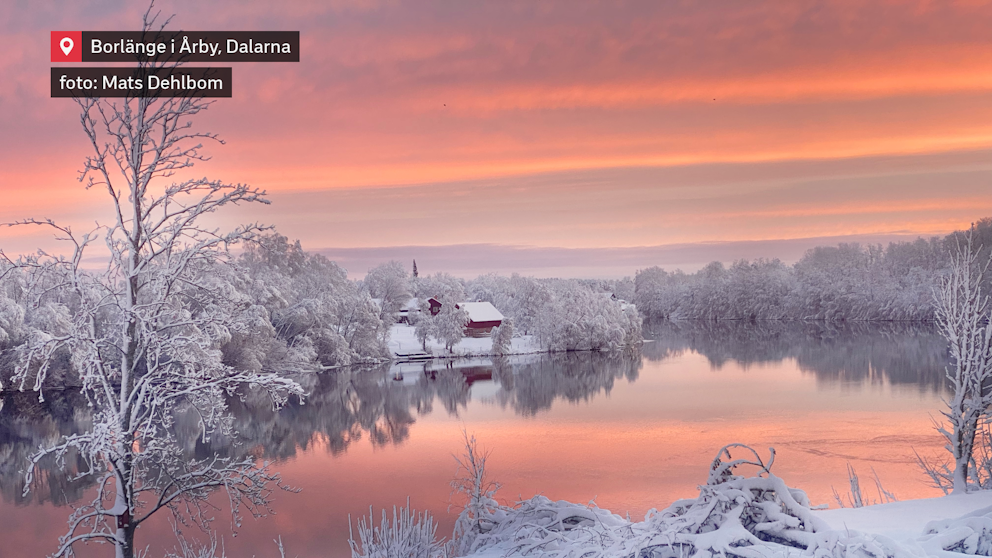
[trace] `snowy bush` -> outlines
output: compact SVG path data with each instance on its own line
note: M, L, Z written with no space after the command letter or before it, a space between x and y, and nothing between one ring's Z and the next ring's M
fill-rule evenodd
M925 526L925 536L920 539L921 545L931 555L944 551L969 555L992 556L992 512L984 509L961 518L946 520L932 521Z
M477 541L505 519L507 510L495 500L495 493L500 489L500 484L488 478L486 468L489 453L478 449L476 438L463 431L465 446L463 456L456 459L458 466L454 480L451 484L454 493L464 496L466 501L455 523L452 539L453 548L457 555L465 555L478 546Z
M722 447L711 465L707 481L696 498L677 501L663 511L650 510L642 522L633 522L590 504L586 506L536 496L511 508L500 507L488 515L491 527L475 537L470 549L472 553L489 555L591 558L709 558L716 557L758 558L771 556L837 558L908 558L916 553L884 537L863 534L853 530L833 531L820 519L815 516L803 491L789 487L770 471L774 458L774 449L767 463L750 447L738 444ZM967 536L943 537L954 544L955 537L970 547L987 548L987 533L982 522L977 521ZM737 474L739 468L753 468L756 474L748 477Z
M447 546L435 537L437 525L429 513L419 513L410 509L409 500L405 506L398 509L394 507L391 521L387 518L386 511L382 510L380 525L376 527L371 506L368 518L358 518L358 541L355 540L349 517L349 542L352 558L443 558L448 556Z

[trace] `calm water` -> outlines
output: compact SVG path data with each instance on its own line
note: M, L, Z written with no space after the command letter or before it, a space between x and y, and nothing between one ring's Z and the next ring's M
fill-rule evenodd
M263 402L240 404L234 408L242 443L216 439L208 448L189 436L190 455L257 453L275 461L286 482L302 492L276 494L274 517L247 521L236 538L231 537L229 519L221 512L215 525L223 536L228 556L278 556L272 540L281 534L289 556L347 556L348 518L406 501L440 518L439 534L449 535L455 513L448 514L450 484L464 428L492 452L489 471L503 486L498 496L508 502L540 492L553 499L587 502L636 518L675 499L694 496L716 449L729 442L744 442L759 448L775 447L778 454L773 470L791 485L806 489L814 503L833 503L831 488L846 489L846 464L850 462L866 481L874 467L887 489L904 499L935 495L916 468L914 453L937 456L943 447L930 422L941 407L945 345L931 328L896 325L831 327L817 324L659 324L648 326L649 341L640 353L623 355L580 354L518 357L495 363L483 359L444 363L394 365L372 370L340 371L307 378L312 394L307 404L272 413ZM23 458L40 445L86 425L89 415L78 393L50 394L44 405L28 394L8 395L0 412L0 556L44 556L53 550L71 509L65 505L88 495L89 486L52 471L28 498L21 498ZM162 514L159 523L139 529L137 541L159 555L176 544ZM81 555L112 556L111 547L93 547Z

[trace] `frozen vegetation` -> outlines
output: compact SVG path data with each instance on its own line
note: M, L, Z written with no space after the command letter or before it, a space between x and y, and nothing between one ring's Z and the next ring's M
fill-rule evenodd
M887 320L934 320L933 291L941 278L949 273L956 244L964 238L964 232L956 232L944 238L919 239L914 242L891 243L886 249L879 245L842 244L835 247L818 247L808 251L800 261L790 267L777 260L738 261L727 267L719 262L713 262L694 274L687 274L677 270L672 272L655 267L639 271L636 276L634 302L646 318L725 320L767 320L771 319L846 321ZM986 218L976 223L974 243L980 260L985 261L992 245L992 219ZM987 279L983 287L987 293L989 284Z
M992 431L988 428L992 401L992 316L986 278L992 260L975 240L982 231L974 228L955 240L947 269L937 276L931 295L937 329L949 345L950 361L944 371L952 394L945 400L944 421L935 425L947 442L948 458L937 462L920 459L920 465L935 486L952 495L939 499L895 503L876 476L879 498L889 503L866 506L854 471L849 465L852 509L825 511L826 506L812 506L804 491L789 487L771 471L776 452L770 448L767 460L751 447L734 443L719 449L697 498L678 500L663 510L651 510L637 523L594 506L552 501L541 495L507 506L494 499L499 485L486 478L486 455L477 451L474 438L466 440L466 454L459 464L464 473L452 486L467 499L448 545L432 539L421 556L463 555L489 558L516 556L674 558L787 556L893 558L931 556L992 555ZM383 539L365 538L361 546L352 544L353 558L391 555ZM392 523L393 540L404 540L399 522ZM751 476L739 474L750 468Z
M491 355L584 350L615 351L642 343L641 318L635 306L613 296L605 283L490 275L467 281L442 273L427 277L411 277L397 261L373 268L362 281L348 280L346 270L319 254L304 251L301 245L273 232L245 238L241 255L200 261L194 271L229 302L226 326L213 332L214 343L223 363L244 371L283 372L383 362L397 355L425 350L437 356ZM0 263L0 362L6 379L33 337L57 335L73 313L72 303L57 289L44 290L45 284L55 281L46 270ZM468 316L454 305L465 300L491 302L507 319L486 338L473 338L463 335ZM51 387L80 386L79 376L68 346L53 347L46 382ZM407 324L396 324L399 309L412 304L414 309ZM425 301L433 297L444 303L438 316L432 316ZM88 271L79 269L80 277L91 277Z
M951 270L951 245L965 233L954 233L946 238L892 244L888 247L847 245L812 249L793 267L775 261L737 262L727 268L717 262L692 275L652 268L639 271L635 280L602 281L546 279L490 274L467 280L440 273L423 277L412 276L400 262L389 262L371 269L363 280L349 280L345 269L274 232L247 238L239 257L200 263L198 273L209 277L216 289L237 302L231 325L218 344L225 363L250 370L281 371L381 362L418 348L436 356L510 354L580 350L617 350L641 342L641 317L679 320L794 320L826 322L882 320L934 321L933 290ZM70 311L66 299L54 291L32 298L29 289L45 285L37 269L18 269L0 262L0 376L8 376L30 336L57 332ZM483 301L492 303L508 320L497 351L491 338L464 338L463 316L446 303L438 317L429 315L426 300L433 297L444 302ZM68 354L62 347L52 355L48 380L52 385L80 385ZM976 257L983 258L992 239L992 220L984 219L975 226ZM395 324L401 309L412 306L410 324Z
M410 291L419 303L419 311L411 314L412 331L416 344L410 341L410 332L405 328L394 329L391 345L393 352L410 352L418 344L423 350L440 355L516 354L540 351L549 352L582 351L616 351L642 343L642 319L635 306L616 296L614 284L574 280L546 279L490 274L466 281L441 273L426 277L411 277ZM466 317L453 308L459 301L490 302L506 319L489 339L462 339ZM430 297L442 302L441 310L435 317L429 312L426 302Z
M285 372L329 366L382 362L389 358L386 342L389 327L380 316L379 307L359 284L348 279L344 270L321 255L304 252L298 244L274 233L245 239L245 249L239 257L222 256L197 262L184 280L220 295L225 303L224 325L209 332L212 346L224 365L251 372ZM60 335L65 331L80 301L57 289L44 287L59 281L49 270L38 267L13 267L8 263L0 280L0 380L8 380L15 363L30 350L29 340ZM46 385L52 387L80 386L80 370L69 345L52 346ZM97 279L96 274L81 269L76 271L80 277ZM6 381L4 387L21 387ZM189 296L178 289L176 295ZM200 299L188 297L191 304Z
M466 499L451 542L438 541L432 518L405 510L360 522L352 553L364 557L468 555L684 557L788 555L882 557L992 553L992 507L961 518L948 517L989 499L969 492L992 487L992 437L984 430L992 400L992 340L986 275L992 220L982 220L962 244L963 234L888 246L816 248L791 268L776 261L713 263L694 275L643 269L634 280L590 281L488 275L466 281L443 273L422 277L394 261L373 268L362 281L352 281L340 266L257 223L224 232L204 225L208 215L236 206L268 203L264 190L192 176L188 169L208 158L203 146L219 138L193 129L191 121L211 103L195 97L170 98L76 98L89 151L80 179L105 201L110 221L83 233L49 220L29 218L8 225L50 230L67 247L64 255L39 252L14 258L0 253L0 390L34 391L33 405L15 401L25 411L46 407L51 420L0 425L38 445L11 445L3 459L17 461L26 473L2 492L20 489L19 501L77 495L64 533L53 547L53 556L72 557L83 543L109 544L120 558L146 555L137 529L156 514L170 517L185 557L215 555L217 542L197 550L184 541L179 526L212 532L214 491L221 491L235 529L245 516L265 516L282 479L262 457L291 455L321 436L337 452L366 431L375 445L402 441L417 413L428 412L436 399L455 415L470 395L467 369L396 369L388 380L357 367L381 364L417 346L429 356L494 355L488 374L500 382L495 402L530 415L560 397L572 401L609 389L615 377L635 377L639 368L624 353L642 343L642 317L775 320L934 320L952 349L947 376L953 387L940 429L952 456L947 462L921 463L936 486L954 492L952 504L878 507L882 527L908 529L900 513L934 516L921 533L860 531L845 524L866 511L815 512L805 494L772 474L773 450L765 462L751 447L733 445L720 449L699 495L633 522L597 508L534 497L509 507L494 500L498 486L485 478L485 460L469 438L454 489ZM577 350L595 354L592 373L546 374L538 357L513 371L501 355L540 352L566 355ZM489 338L464 339L470 316L463 303L489 303L505 317ZM152 34L166 27L149 6L141 29ZM87 270L94 244L106 247L103 267ZM157 61L141 61L139 71L160 69ZM407 325L394 326L405 309Z
M923 557L988 556L992 553L992 492L978 492L965 495L833 510L811 504L804 491L790 487L772 472L775 456L773 448L766 459L747 445L732 444L720 449L696 498L680 499L662 510L650 509L642 521L633 521L590 504L584 505L552 500L540 495L507 506L496 499L500 485L487 477L486 462L488 455L479 451L474 438L466 440L467 452L459 461L460 475L452 485L464 504L450 541L439 540L429 514L420 518L421 522L412 521L409 506L390 523L385 514L375 534L363 521L361 542L352 540L352 558L399 556L500 558L519 557L619 558L808 557L919 558ZM393 554L400 547L408 552Z

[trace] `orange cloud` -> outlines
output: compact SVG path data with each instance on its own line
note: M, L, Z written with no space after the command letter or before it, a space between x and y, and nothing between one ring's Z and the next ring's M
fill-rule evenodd
M984 190L949 167L933 167L928 196L886 185L881 200L869 189L845 190L848 200L826 202L812 185L786 201L775 199L776 180L763 176L764 194L747 197L736 183L702 187L677 181L631 184L620 173L597 185L605 199L584 192L572 199L562 185L591 180L605 169L670 169L815 161L835 162L830 171L840 180L863 160L896 156L908 167L893 174L913 174L912 161L936 154L968 153L992 147L992 42L987 32L992 10L989 4L843 1L822 5L771 2L686 4L480 3L456 11L432 0L417 6L388 2L298 2L284 7L181 4L176 24L301 29L304 50L299 65L239 64L235 98L217 102L196 124L221 135L229 144L206 149L214 159L194 172L264 187L275 195L341 192L353 205L346 215L321 206L326 232L303 228L296 220L273 217L276 225L303 237L310 246L395 244L416 216L401 206L447 195L445 214L416 226L417 243L438 244L446 237L485 242L497 233L510 242L543 245L635 245L727 239L783 238L847 232L930 231L979 217ZM80 9L58 14L38 8L45 16L7 11L9 32L21 46L4 50L0 65L11 78L0 85L0 126L13 132L0 137L0 187L8 200L3 215L81 214L94 193L80 193L74 179L86 147L70 102L45 98L46 28L61 28L68 16L88 28L126 28L135 14ZM495 210L474 206L475 189L440 186L475 181L497 181L516 206L501 209L504 227L477 225ZM391 193L384 208L381 186L412 187L406 194Z

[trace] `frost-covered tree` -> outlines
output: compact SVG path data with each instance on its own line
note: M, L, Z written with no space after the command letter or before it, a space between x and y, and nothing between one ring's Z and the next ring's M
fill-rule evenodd
M641 321L635 309L620 301L613 299L610 293L595 292L574 280L557 280L545 284L548 295L547 302L539 308L534 326L538 340L542 347L550 351L569 351L580 350L611 351L620 349L626 346L639 344L642 340L640 336ZM624 308L631 308L626 313Z
M429 338L436 335L436 322L427 309L423 309L415 325L414 332L415 337L421 344L424 351L427 351L427 342Z
M466 300L466 292L464 282L460 279L446 273L439 273L425 277L420 277L412 284L415 289L414 295L419 299L425 300L431 297L435 297L439 300L444 299L459 302Z
M14 300L10 298L0 289L0 352L19 343L23 334L25 315L24 308Z
M454 346L458 344L464 336L464 329L469 320L469 316L467 311L457 306L456 302L450 301L442 301L442 306L437 315L431 318L435 324L434 334L439 342L443 343L446 349L451 352Z
M394 316L411 297L407 273L402 264L396 261L391 261L370 269L362 285L372 298L379 301L379 318L384 324L383 331L388 332L388 328L394 321Z
M323 256L305 252L299 242L291 243L282 235L268 234L249 243L239 262L247 271L244 287L254 304L262 308L259 312L268 314L277 339L270 339L257 335L249 339L235 338L241 346L225 345L225 358L237 358L238 354L255 353L267 360L270 368L307 367L314 360L324 366L337 366L385 360L387 353L384 331L389 329L380 318L381 305L376 305L367 291L360 290L347 276L346 271Z
M645 317L679 320L769 320L774 319L818 321L929 321L933 319L932 291L939 277L949 269L950 263L945 246L953 246L961 233L954 233L943 239L919 239L913 242L892 243L887 247L852 243L811 248L793 267L776 260L739 260L726 267L719 262L713 262L696 273L670 272L654 267L638 271L634 283L634 301ZM976 226L976 237L992 236L992 220L982 220Z
M992 400L992 323L989 311L989 296L982 291L982 285L992 259L980 261L978 247L973 244L973 234L967 234L963 245L958 244L952 256L951 272L942 279L934 293L936 321L939 329L948 342L952 363L947 372L953 393L942 413L946 419L949 427L943 426L938 430L946 439L954 461L949 480L954 493L964 493L977 471L968 471L974 462L973 455L975 440L982 419L987 416Z
M297 383L273 373L244 369L224 363L220 344L245 326L240 314L252 305L218 271L231 263L228 247L256 237L263 228L248 224L225 234L207 226L203 218L218 210L238 204L265 203L264 192L248 186L198 178L173 181L203 159L202 142L219 141L214 134L195 131L190 120L211 104L196 97L156 98L131 97L118 100L79 98L82 127L92 149L80 175L89 190L102 191L113 215L113 222L82 235L49 220L29 219L14 224L50 227L71 246L69 256L34 255L7 262L31 276L29 301L34 310L43 304L62 317L30 330L20 350L12 382L19 389L34 388L41 399L55 357L67 350L93 412L92 428L40 449L27 464L27 488L31 483L38 463L48 455L61 462L73 452L81 456L86 467L79 473L99 478L93 501L74 510L54 555L71 557L78 542L99 541L113 543L118 557L135 556L135 529L159 511L167 508L182 521L206 526L213 518L207 497L214 488L225 487L236 525L243 510L253 514L264 514L276 475L250 457L235 460L214 455L201 459L184 458L171 429L177 414L194 415L202 440L228 429L227 399L250 390L261 390L276 407L303 391ZM88 273L80 267L91 245L101 240L110 252L107 267L100 273ZM143 19L143 30L149 34L162 31L150 7ZM162 67L162 63L140 62L140 72Z
M492 347L492 355L505 355L510 353L513 335L513 322L512 318L505 318L500 325L494 328L491 333Z
M611 289L623 282L611 282L529 278L516 275L509 277L488 274L469 282L468 287L471 299L490 302L506 317L512 319L514 330L527 335L534 335L544 349L553 352L577 350L613 350L641 344L641 318L635 306L619 299Z

